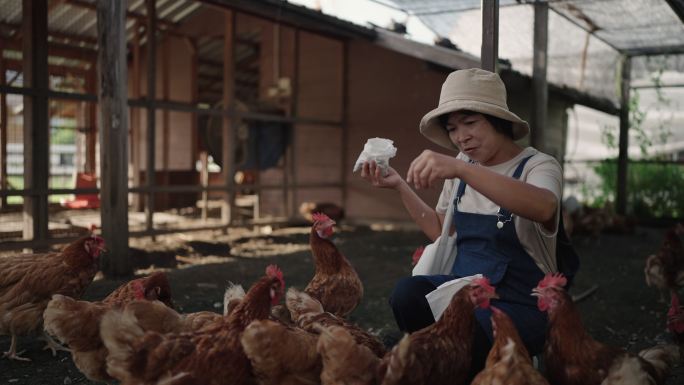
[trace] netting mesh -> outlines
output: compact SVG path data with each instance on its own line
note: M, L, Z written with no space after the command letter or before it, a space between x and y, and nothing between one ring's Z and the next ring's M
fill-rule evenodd
M549 1L548 61L547 74L549 82L578 89L599 97L607 98L617 103L618 99L617 87L620 51L627 50L668 48L684 46L684 25L666 2L657 0L609 0L597 1L580 0L576 1ZM472 0L430 1L392 0L396 6L417 17L438 35L447 37L461 49L476 56L480 56L482 28L480 1ZM499 12L499 57L510 61L513 69L529 76L532 72L534 8L529 2L501 0ZM669 55L668 59L660 63L658 69L682 71L683 55ZM647 76L649 70L642 59L633 63L633 78Z

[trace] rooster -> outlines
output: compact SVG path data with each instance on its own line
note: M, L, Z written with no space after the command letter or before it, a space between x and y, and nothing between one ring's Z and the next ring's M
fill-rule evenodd
M53 253L22 255L0 259L0 331L0 335L11 335L10 349L2 355L7 358L16 360L31 361L27 358L22 357L16 352L17 336L32 334L41 332L47 343L46 349L51 349L54 356L58 349L64 350L43 331L43 313L53 295L58 294L79 299L93 279L98 269L98 257L104 249L104 240L96 235L90 235L79 239L66 246L61 252Z
M356 271L347 259L328 238L332 235L335 222L326 215L321 213L315 213L313 216L314 222L312 226L310 237L310 244L315 264L315 275L303 291L322 302L324 310L344 318L353 311L360 302L363 296L363 286Z
M402 384L406 385L429 384L464 383L469 373L471 362L471 350L476 324L474 312L476 307L489 308L490 298L496 298L495 289L489 283L488 278L479 278L460 290L453 296L449 305L440 318L435 323L409 335L405 335L393 349L385 355L377 370L378 377L382 385Z
M344 319L324 311L323 307L319 301L305 293L301 292L294 288L289 288L286 297L286 304L296 325L306 331L315 334L319 334L319 327L337 326L342 327L350 333L358 344L365 346L373 352L377 357L382 357L385 353L385 348L383 343L376 337L370 334L361 328Z
M549 385L545 378L533 367L531 358L520 337L514 324L508 315L492 305L492 314L491 319L494 338L494 343L487 357L485 368L473 379L471 385L493 385L497 384L516 385Z
M650 255L647 259L644 271L645 275L645 279L648 286L657 286L661 291L661 300L663 292L667 291L676 290L684 285L684 247L679 237L681 233L684 234L684 228L680 224L675 228L668 231L665 235L665 239L659 251L655 254Z
M54 295L43 314L45 331L70 347L73 360L78 369L91 380L106 382L113 380L106 372L106 361L107 351L100 338L99 323L104 313L111 308L121 306L133 300L156 300L163 301L164 307L172 306L170 287L165 273L158 272L146 277L133 280L121 286L100 302L79 301L59 294Z
M254 382L250 362L245 354L239 339L248 324L256 320L263 320L268 318L271 306L279 301L285 285L282 272L273 264L266 268L266 274L251 287L239 305L231 312L220 320L211 323L194 332L161 334L156 332L146 332L137 324L135 316L117 311L109 311L103 318L100 329L103 341L109 352L107 359L107 370L111 375L127 384L156 384L160 383L175 384L204 384L208 385L229 384L240 385Z
M318 384L321 373L321 360L316 348L317 336L301 329L270 320L256 320L247 327L242 335L241 340L245 353L250 360L255 375L258 379L260 385L291 385Z
M322 359L323 367L320 378L323 385L371 385L376 383L376 371L380 361L377 355L367 347L358 343L347 328L333 325L326 327L317 324L316 327L320 333L317 345L317 349Z
M544 361L549 382L555 385L600 385L623 384L626 378L632 378L634 384L663 384L671 368L679 359L679 352L677 347L673 345L658 346L643 350L637 355L631 354L622 349L606 345L596 341L587 333L582 324L579 312L571 298L564 289L567 279L561 274L548 274L533 290L532 295L538 297L538 308L542 311L548 312L549 325L544 353Z

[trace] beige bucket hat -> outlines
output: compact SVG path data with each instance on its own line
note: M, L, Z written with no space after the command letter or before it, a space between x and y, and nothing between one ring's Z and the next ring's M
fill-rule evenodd
M449 74L442 86L438 107L430 111L420 120L420 132L426 137L438 145L450 149L457 149L450 139L445 127L440 124L438 116L461 110L468 110L490 115L512 122L513 139L518 140L526 136L530 131L528 123L509 110L506 101L506 90L504 84L498 74L477 68L458 70Z

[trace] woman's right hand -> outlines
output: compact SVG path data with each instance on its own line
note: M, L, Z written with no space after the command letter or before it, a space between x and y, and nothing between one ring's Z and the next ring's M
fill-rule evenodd
M388 174L385 176L382 175L382 169L378 167L375 161L370 161L363 164L361 171L361 177L376 187L385 188L391 188L396 189L403 181L400 175L392 168L388 167Z

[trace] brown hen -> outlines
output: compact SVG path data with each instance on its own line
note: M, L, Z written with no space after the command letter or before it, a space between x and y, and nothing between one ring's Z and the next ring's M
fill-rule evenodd
M319 300L326 311L341 317L345 317L353 311L360 302L363 296L363 285L355 269L347 259L328 238L332 235L335 222L323 213L315 213L313 216L314 222L312 226L310 237L310 245L314 259L315 267L315 274L304 290L308 294Z
M106 372L106 361L107 351L102 342L99 329L100 320L106 311L112 308L121 306L131 301L145 299L149 301L156 300L164 301L162 307L172 306L170 287L165 273L157 272L150 276L136 279L128 282L118 288L103 300L95 302L79 301L59 294L54 295L43 314L45 331L70 347L73 360L78 369L91 380L106 382L113 380Z
M294 288L289 288L286 297L286 304L296 325L306 331L315 334L319 333L319 327L337 326L345 328L353 337L357 343L365 346L373 352L376 356L381 357L385 354L385 348L383 343L376 337L359 327L342 318L336 316L331 313L324 311L320 302L311 296Z
M648 286L655 286L661 290L661 296L666 292L680 288L684 286L684 247L679 235L684 234L684 228L681 224L665 233L665 238L658 252L647 257L646 264L644 270L646 282Z
M317 325L320 335L317 345L317 349L323 362L323 367L320 378L323 385L371 385L376 383L377 368L381 359L367 347L358 343L347 328L332 325L327 327Z
M679 352L677 347L673 345L658 346L643 350L636 356L620 348L605 345L593 339L583 327L579 312L568 293L563 289L567 282L566 278L560 274L548 274L533 291L533 295L538 297L538 306L540 310L548 312L549 324L544 352L544 361L549 382L555 385L601 385L624 384L626 379L630 379L630 384L663 384L671 368L679 359Z
M461 384L467 379L471 363L471 350L476 324L474 312L476 306L487 309L491 298L496 298L495 290L486 278L478 278L457 292L440 318L433 324L404 337L391 351L386 354L378 368L378 377L382 385L402 384L407 385L430 384Z
M54 350L62 348L43 332L43 313L53 295L58 294L79 299L93 279L98 269L98 258L104 247L104 239L95 235L90 235L79 239L68 245L61 252L38 254L22 255L0 259L0 331L0 335L11 335L11 347L3 356L13 359L29 361L16 353L17 336L32 334L41 332L48 343L47 348Z
M508 315L495 307L491 307L493 313L491 319L494 338L494 342L487 358L485 367L473 380L471 385L493 385L497 384L516 385L548 385L546 379L533 367L531 358L522 341L514 324Z
M240 304L228 315L194 332L161 334L156 332L144 332L132 314L118 311L110 311L103 318L101 325L101 336L109 352L107 359L107 369L110 374L124 383L137 384L202 384L207 385L230 384L235 385L250 384L254 382L250 361L245 354L239 339L245 328L253 321L268 318L272 304L277 303L284 287L282 272L272 264L266 270L266 275L252 286Z

